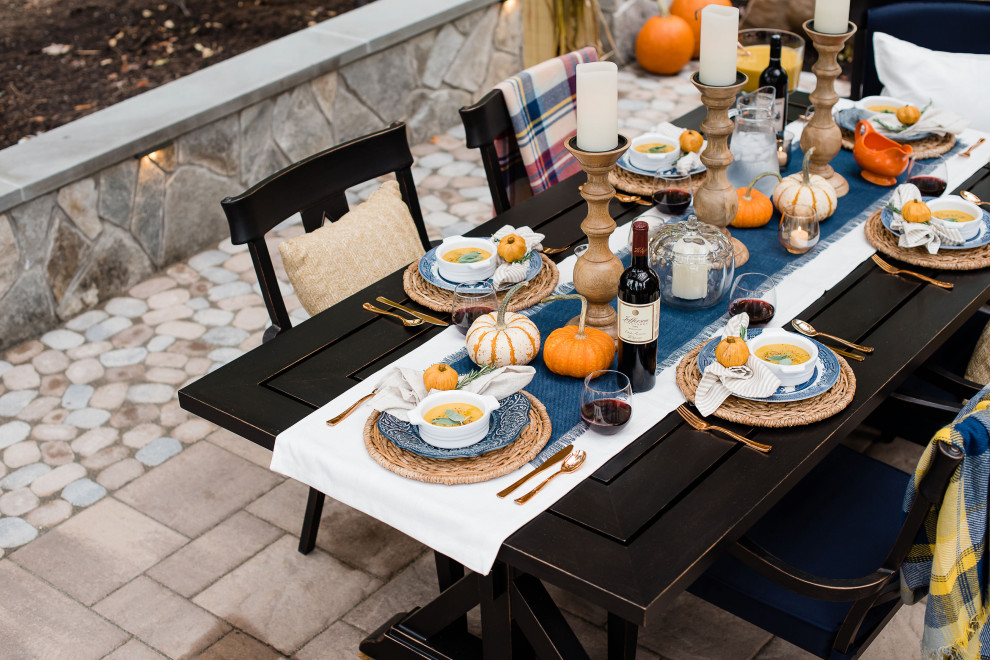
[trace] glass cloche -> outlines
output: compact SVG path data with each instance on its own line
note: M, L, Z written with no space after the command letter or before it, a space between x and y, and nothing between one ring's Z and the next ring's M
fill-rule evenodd
M710 308L722 301L728 292L734 277L734 252L730 240L715 227L698 221L694 214L685 221L665 225L650 242L649 252L651 263L660 277L662 302L679 308L690 309Z

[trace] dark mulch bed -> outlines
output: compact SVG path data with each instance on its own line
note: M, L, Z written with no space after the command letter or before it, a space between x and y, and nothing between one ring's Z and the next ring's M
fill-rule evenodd
M0 145L0 149L56 127L230 57L367 3L373 0L26 0L0 0Z

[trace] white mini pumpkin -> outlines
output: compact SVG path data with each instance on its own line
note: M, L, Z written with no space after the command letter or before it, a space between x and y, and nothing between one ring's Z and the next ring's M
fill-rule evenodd
M783 213L786 207L798 204L810 206L816 210L820 221L829 217L834 213L837 203L837 196L834 188L823 176L810 174L810 157L816 148L812 147L805 154L803 161L802 171L783 178L777 185L772 194L772 201L777 210Z
M515 286L506 294L497 312L489 313L478 317L469 328L466 339L466 346L469 357L479 366L493 365L500 367L511 365L525 365L534 359L540 349L541 337L537 326L527 316L506 311L509 301L517 291L526 284L522 283Z

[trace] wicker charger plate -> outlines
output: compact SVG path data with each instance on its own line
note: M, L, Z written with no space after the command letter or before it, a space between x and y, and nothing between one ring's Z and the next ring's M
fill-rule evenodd
M530 401L529 423L517 439L505 447L479 456L449 459L438 459L426 458L400 448L378 431L377 421L381 413L375 410L367 420L363 432L366 448L370 456L384 468L406 478L431 483L450 485L476 483L493 479L512 472L536 457L546 444L551 434L551 424L545 408L541 402L528 392L522 391Z
M644 196L648 198L652 197L653 191L653 177L634 173L616 166L609 172L609 182L618 190L629 193ZM704 181L706 172L702 172L692 175L692 192L696 192Z
M418 260L410 265L403 274L403 287L410 298L434 311L450 313L452 311L453 291L449 291L436 286L424 279L419 273ZM511 300L508 311L516 311L534 306L547 296L552 294L559 280L559 272L555 263L542 253L543 267ZM506 292L502 291L497 295L500 302Z
M866 237L870 244L883 254L912 265L942 270L976 270L990 266L990 244L963 250L947 250L930 255L924 247L904 248L898 246L898 236L887 230L881 220L882 209L873 213L864 225Z
M933 135L919 140L905 141L900 142L903 144L908 144L912 146L916 158L921 159L932 158L946 153L952 149L956 143L955 135L949 134L944 136ZM853 148L855 140L855 134L851 131L840 126L840 130L842 134L842 147L851 151Z
M728 397L712 415L728 421L760 427L777 428L806 425L831 417L847 407L853 399L856 387L856 379L851 367L841 356L837 356L841 369L838 381L827 391L814 397L799 401L772 403L742 399L732 396ZM706 343L702 343L690 351L678 364L676 370L676 382L683 394L693 404L696 390L702 376L697 364L698 354Z

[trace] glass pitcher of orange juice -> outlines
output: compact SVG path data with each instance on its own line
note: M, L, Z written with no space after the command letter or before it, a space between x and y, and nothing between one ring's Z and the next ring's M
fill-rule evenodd
M780 34L782 38L782 66L788 74L788 91L793 92L797 85L803 62L805 46L805 40L800 36L789 31L761 28L739 30L739 43L747 50L737 49L737 70L747 75L748 81L743 88L743 92L753 92L758 88L760 75L769 63L770 34Z

